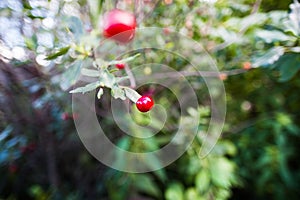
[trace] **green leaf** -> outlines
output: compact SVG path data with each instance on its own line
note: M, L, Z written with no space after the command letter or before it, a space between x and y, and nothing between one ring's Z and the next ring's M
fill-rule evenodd
M27 37L24 38L25 43L27 48L33 51L35 51L37 47L37 38L35 34L33 36L29 38Z
M205 193L209 188L210 182L210 176L209 171L203 169L196 175L195 182L196 187L201 193Z
M221 157L217 158L214 158L210 160L212 164L211 163L210 170L211 177L213 184L214 184L219 187L225 188L229 188L231 186L232 182L232 177L234 177L234 167L233 163L228 160L228 159Z
M111 88L116 84L116 80L114 75L110 73L106 70L102 71L100 75L100 79L101 85L106 87Z
M126 98L125 93L123 89L117 86L113 86L111 89L111 93L112 95L115 99L119 99L120 98L121 100L125 100Z
M290 54L286 54L280 58L280 59L276 64L275 62L275 67L279 68L280 73L280 77L279 81L284 82L289 80L299 71L300 67L300 54L292 53L288 53Z
M184 194L183 196L184 189L182 185L180 183L176 182L171 184L170 184L167 189L165 193L165 199L168 200L184 200Z
M69 92L72 93L84 93L94 90L98 87L100 86L100 82L98 81L92 83L85 85L87 86L77 88Z
M188 188L185 193L185 198L183 199L188 200L204 200L207 198L202 198L199 193L195 188Z
M161 199L161 193L156 183L152 180L150 176L146 174L137 174L133 182L136 189L140 192L142 192L146 194L150 195L159 199Z
M78 78L80 77L80 73L83 63L83 61L81 60L77 60L69 66L66 70L61 76L61 80L60 85L63 90L67 90L68 89L77 82Z
M60 49L55 53L49 55L44 59L48 60L52 60L55 59L60 56L64 55L69 51L70 47L71 46L66 46L68 47L64 47Z
M12 126L7 126L0 134L0 142L7 138L9 136L13 129Z
M121 60L116 60L108 62L108 65L114 65L120 63L125 63L129 62L133 60L139 56L142 55L138 53L138 54L135 55Z
M100 88L97 94L97 98L100 99L102 97L103 93L104 93L103 88Z
M81 73L82 75L92 77L100 77L101 73L97 70L88 69L86 68L82 68Z
M300 10L300 3L296 0L295 0L293 4L290 5L291 11L289 14L289 19L285 21L284 22L285 30L288 32L290 32L295 36L299 37L300 35L300 20L299 16Z
M296 40L296 38L294 37L289 36L285 34L280 31L276 30L257 30L254 34L265 42L267 43L271 43L279 41L283 41Z
M139 94L134 90L128 87L123 87L124 91L125 89L125 94L127 98L129 98L132 102L136 103L137 101L141 96L140 94Z
M285 48L281 46L277 46L272 48L262 56L261 56L254 58L252 63L253 67L266 67L273 64L274 63L284 54L285 50Z

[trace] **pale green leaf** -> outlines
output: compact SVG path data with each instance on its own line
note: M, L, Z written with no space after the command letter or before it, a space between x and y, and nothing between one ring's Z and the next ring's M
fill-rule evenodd
M111 93L114 98L117 99L125 100L126 99L125 92L123 89L117 86L113 86L111 89Z
M106 70L104 70L100 75L100 79L101 85L106 87L111 88L116 84L116 80L114 75L110 73Z
M77 81L80 76L80 72L82 67L83 61L81 60L77 60L69 66L66 70L61 76L61 78L60 85L63 90L67 90L68 89L77 82Z
M210 182L210 175L209 171L203 169L196 175L195 182L196 187L201 193L205 193L209 188Z
M85 85L87 86L77 88L69 92L72 93L84 93L94 90L98 87L100 86L100 82L98 81L92 83Z
M179 183L175 182L177 183L173 183L169 185L165 193L165 199L168 200L184 200L184 190L183 186Z
M234 164L227 159L222 157L218 158L213 158L213 160L211 160L211 163L213 163L210 168L210 172L212 181L213 184L219 187L225 188L229 188L232 184L233 180L234 167Z
M120 63L125 63L129 62L133 60L137 57L141 55L140 54L136 54L136 55L120 60L117 60L111 61L107 64L110 65L114 65Z
M81 73L82 75L92 77L99 77L101 75L99 71L85 68L82 68Z
M295 40L296 38L285 34L280 31L274 30L257 30L255 34L256 36L257 37L261 39L267 43L271 43L279 41L284 41Z
M273 64L274 63L284 54L285 50L285 48L281 46L277 46L279 47L274 47L272 48L267 52L263 55L255 58L254 59L252 63L252 66L255 67L266 67Z
M139 94L134 90L128 87L123 87L123 88L125 92L126 97L128 98L135 103L137 102L137 100L142 96Z

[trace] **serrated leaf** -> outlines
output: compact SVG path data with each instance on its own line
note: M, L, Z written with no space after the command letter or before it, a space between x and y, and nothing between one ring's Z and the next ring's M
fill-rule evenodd
M67 90L68 89L77 82L78 79L80 75L80 72L83 62L82 60L78 60L76 61L66 69L66 70L61 76L61 78L60 85L63 90Z
M115 86L111 88L111 93L114 98L117 99L125 100L126 99L125 92L123 89L117 86Z
M60 49L55 53L49 55L44 59L48 60L52 60L55 59L60 56L64 55L69 51L70 47L71 46L66 46L68 47L64 47Z
M97 98L100 99L102 96L104 92L103 88L100 88L97 94Z
M114 65L120 63L125 63L129 62L133 60L137 57L141 55L139 54L136 54L136 55L120 60L116 60L108 62L108 65Z
M262 56L254 58L252 64L253 67L266 67L273 64L274 63L284 54L285 50L285 48L281 46L277 46L279 47L274 47L272 48Z
M123 88L125 92L126 97L130 99L132 102L136 103L137 101L141 96L141 95L134 90L128 87L123 87Z
M92 83L85 85L87 86L77 88L73 90L70 91L70 93L84 93L94 90L98 87L100 86L100 82L98 81Z
M92 77L99 77L101 74L98 70L94 70L90 69L82 68L81 73L82 75Z

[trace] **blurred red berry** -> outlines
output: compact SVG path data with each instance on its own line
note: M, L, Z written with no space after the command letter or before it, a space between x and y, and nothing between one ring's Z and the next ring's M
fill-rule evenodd
M125 64L123 63L119 63L115 65L117 66L116 67L121 70L122 69L126 68L125 67Z
M13 174L16 173L18 169L17 165L12 163L12 164L9 165L9 172Z
M224 73L222 73L219 75L219 79L223 81L227 79L228 77L228 75Z
M73 119L78 119L79 118L79 114L77 113L73 113L72 116Z
M114 9L106 13L106 14L104 18L104 28L103 33L104 37L113 39L114 40L121 43L127 43L131 41L134 38L136 26L136 20L135 16L131 13L118 9Z
M65 112L61 114L61 119L65 121L69 119L69 114Z
M250 70L252 67L250 62L244 62L243 65L243 69L248 70Z

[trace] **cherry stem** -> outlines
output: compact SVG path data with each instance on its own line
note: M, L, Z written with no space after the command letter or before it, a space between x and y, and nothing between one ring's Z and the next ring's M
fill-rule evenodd
M136 86L136 81L134 76L132 72L126 63L125 67L125 71L127 74L129 78L130 83L130 87L133 88L137 87Z

